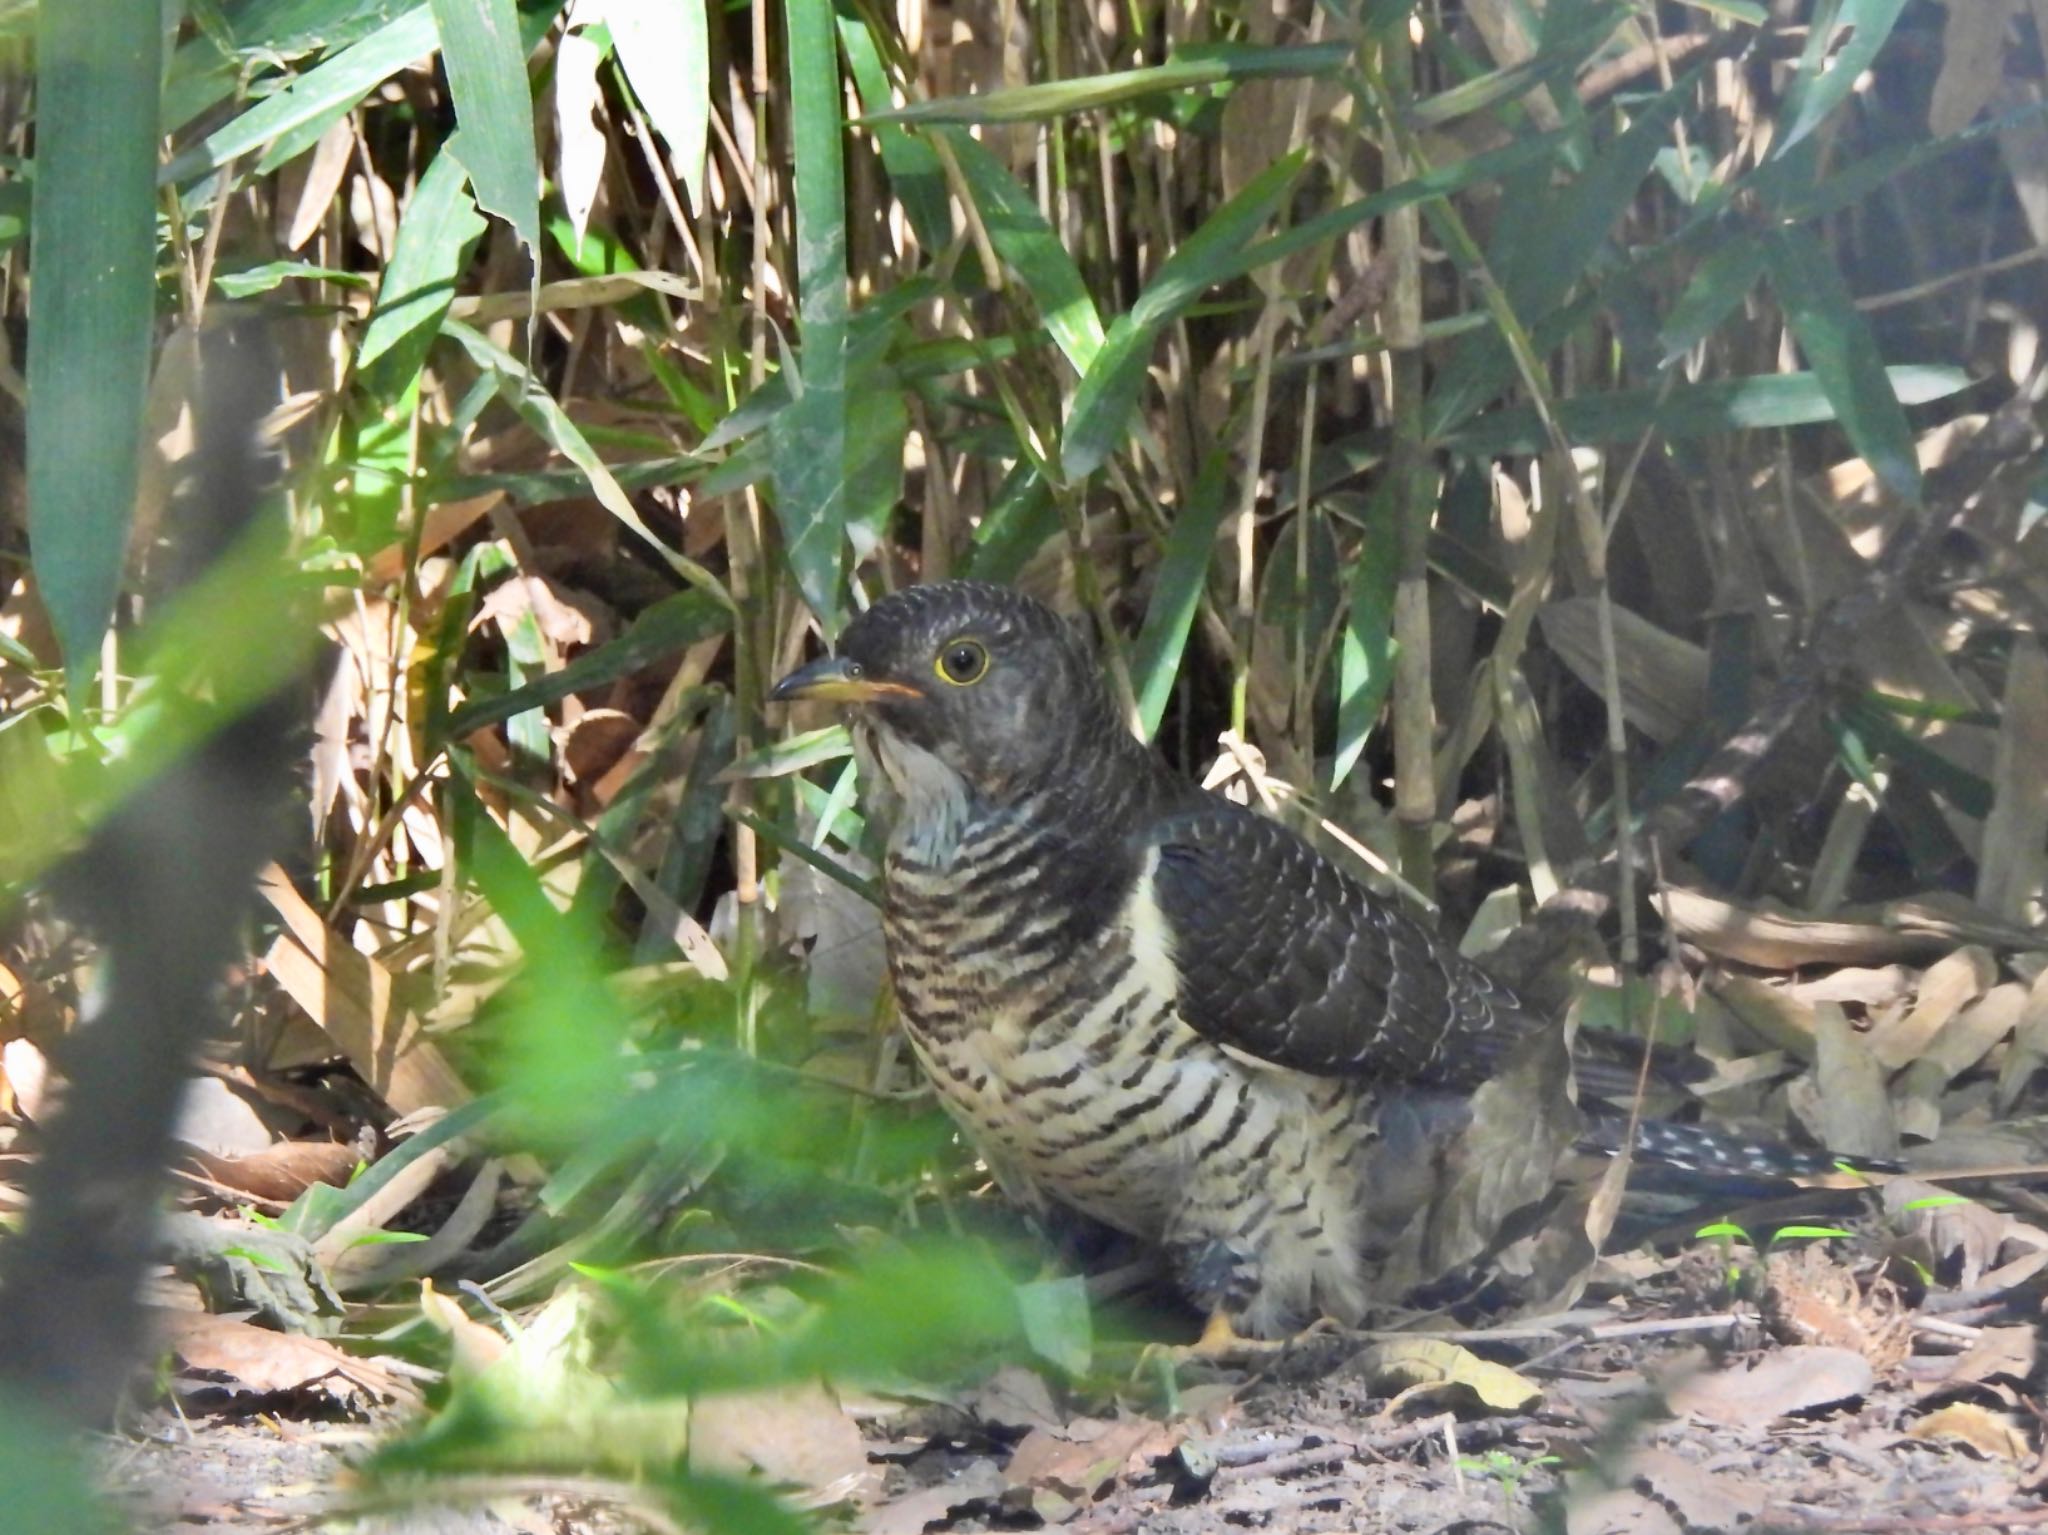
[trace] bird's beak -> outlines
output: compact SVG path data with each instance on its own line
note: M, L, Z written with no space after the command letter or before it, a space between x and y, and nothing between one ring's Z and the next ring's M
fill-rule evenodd
M769 690L768 701L777 703L810 700L863 704L891 698L922 698L921 690L903 683L866 677L844 658L826 656L783 677Z

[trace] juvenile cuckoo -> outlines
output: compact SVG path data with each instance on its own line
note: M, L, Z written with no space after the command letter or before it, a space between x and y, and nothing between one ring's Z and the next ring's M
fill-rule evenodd
M783 677L770 697L847 703L865 786L889 801L884 933L901 1022L939 1095L1008 1190L1069 1206L1165 1250L1183 1292L1215 1321L1254 1337L1283 1334L1322 1314L1353 1322L1369 1303L1368 1253L1388 1189L1413 1177L1401 1160L1429 1157L1428 1140L1531 1033L1556 1026L1427 929L1357 883L1287 828L1178 778L1124 727L1089 641L1042 603L999 586L956 581L908 588L878 602L845 629L836 654ZM1829 1170L1833 1160L1671 1122L1638 1126L1637 1157L1700 1170L1777 1175ZM1621 1144L1634 1055L1579 1062L1586 1146L1610 1152Z

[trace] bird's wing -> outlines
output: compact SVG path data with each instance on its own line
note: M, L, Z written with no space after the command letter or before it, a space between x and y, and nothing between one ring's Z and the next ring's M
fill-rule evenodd
M1165 928L1177 972L1182 1017L1198 1033L1263 1060L1316 1075L1372 1075L1397 1080L1472 1087L1492 1075L1515 1043L1543 1024L1510 991L1417 923L1370 893L1286 828L1225 801L1176 813L1153 825L1148 834L1151 893Z

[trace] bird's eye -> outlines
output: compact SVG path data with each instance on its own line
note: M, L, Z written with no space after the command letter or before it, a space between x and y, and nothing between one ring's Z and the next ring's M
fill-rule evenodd
M946 644L939 652L935 668L943 680L956 685L966 686L978 682L988 669L989 661L987 651L979 642L969 639L957 639Z

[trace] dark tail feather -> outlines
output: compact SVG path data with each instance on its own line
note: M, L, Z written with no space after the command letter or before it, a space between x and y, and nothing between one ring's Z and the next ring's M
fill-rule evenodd
M1575 1075L1584 1097L1626 1103L1633 1097L1641 1069L1645 1040L1600 1030L1582 1030L1577 1038L1573 1064ZM1650 1045L1649 1085L1653 1088L1679 1088L1705 1080L1713 1074L1713 1063L1681 1046L1656 1043Z
M1836 1152L1804 1150L1714 1127L1647 1119L1637 1124L1636 1156L1661 1166L1711 1177L1779 1179L1827 1174L1847 1167L1855 1171L1893 1173L1904 1171L1900 1164L1882 1159L1844 1157ZM1587 1118L1582 1142L1590 1149L1612 1154L1620 1152L1627 1125L1625 1116L1596 1113Z

